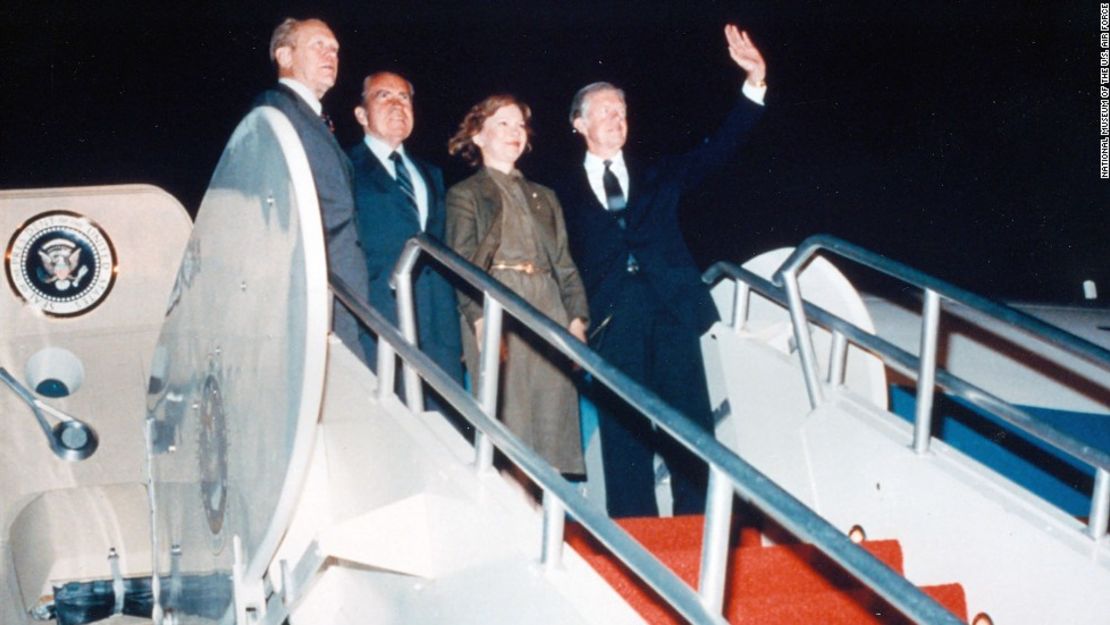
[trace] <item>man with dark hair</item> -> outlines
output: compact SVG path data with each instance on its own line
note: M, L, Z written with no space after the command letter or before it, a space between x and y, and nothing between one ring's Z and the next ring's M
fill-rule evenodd
M718 131L687 153L663 158L646 167L623 153L628 130L624 92L609 83L594 83L579 90L571 104L570 123L586 142L586 158L555 188L563 205L571 251L585 284L594 329L590 344L618 368L659 395L664 401L711 432L713 422L700 350L700 337L717 319L716 311L680 232L677 211L682 195L733 158L762 112L766 69L763 58L746 34L729 24L725 29L729 55L747 74L741 97ZM608 509L611 517L657 515L653 454L659 451L670 470L675 513L698 513L704 509L707 467L664 434L655 434L648 420L632 412L622 400L604 392L597 400Z
M352 182L351 165L332 133L330 121L324 113L320 100L335 83L338 71L338 42L327 24L317 19L296 20L288 17L275 30L271 39L270 56L277 67L279 83L256 98L254 106L272 106L285 114L297 132L305 151L314 180L323 224L329 268L349 285L358 299L365 300L369 291L365 260L358 243L351 186ZM361 359L366 360L359 341L359 323L342 304L334 303L333 332Z
M354 172L354 192L360 241L366 254L370 303L395 325L398 320L394 293L389 284L391 274L406 241L422 231L439 240L444 239L446 216L443 176L439 168L407 152L403 143L412 133L414 125L412 85L406 78L392 72L378 72L364 78L361 102L354 110L355 117L365 134L364 139L349 150ZM419 263L413 273L413 290L419 345L446 372L461 383L462 377L460 331L454 287L429 263ZM371 366L375 365L376 341L365 335L364 339ZM428 408L444 408L432 394Z

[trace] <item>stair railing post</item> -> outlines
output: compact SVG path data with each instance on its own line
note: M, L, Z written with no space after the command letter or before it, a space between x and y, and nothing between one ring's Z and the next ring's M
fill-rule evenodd
M916 399L914 436L913 447L916 454L923 454L928 451L931 437L936 368L937 347L940 309L940 302L938 292L926 288L922 317L919 364Z
M1088 526L1088 533L1096 541L1101 540L1107 533L1110 520L1110 470L1104 467L1097 467Z
M483 314L483 334L480 349L480 370L477 382L478 388L478 402L484 413L493 420L497 420L497 408L503 309L500 303L488 295L484 297ZM487 435L479 429L476 433L475 462L476 470L481 473L491 469L493 462L493 444Z
M746 328L748 317L750 302L750 295L751 287L745 282L734 278L735 289L734 293L733 312L731 323L733 331L737 333Z
M830 349L828 380L829 385L839 386L843 385L845 381L847 350L848 345L846 336L840 330L834 330L832 334L832 340Z
M711 464L709 469L708 492L704 526L698 590L702 603L708 610L717 613L722 612L728 557L732 508L734 491L729 480L717 467Z
M393 392L395 381L395 366L396 358L394 349L386 340L379 340L377 343L377 376L378 384L376 390L376 396L379 401L383 401L387 396Z
M795 342L797 347L803 371L804 379L812 408L816 408L824 402L823 392L817 370L816 358L813 343L804 309L804 301L801 296L799 282L796 268L790 268L782 273L784 285L787 292L789 310L793 326Z
M564 538L565 522L565 505L548 490L543 490L543 540L541 558L541 563L548 572L560 566L562 562L562 550Z
M414 307L413 288L411 275L413 263L400 263L393 277L396 296L398 317L402 334L406 341L414 346L418 346ZM415 413L423 412L424 404L421 381L418 374L412 365L406 361L402 365L406 404Z

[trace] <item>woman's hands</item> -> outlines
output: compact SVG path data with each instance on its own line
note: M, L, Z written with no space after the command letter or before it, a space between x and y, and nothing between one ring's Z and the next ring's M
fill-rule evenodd
M571 334L581 342L586 343L587 341L586 334L587 326L585 320L578 318L573 318L568 327L569 334Z

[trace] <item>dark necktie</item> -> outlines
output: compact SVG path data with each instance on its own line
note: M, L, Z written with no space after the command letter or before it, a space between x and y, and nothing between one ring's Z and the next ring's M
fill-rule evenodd
M615 174L611 169L612 160L604 160L603 186L605 191L608 210L617 220L618 225L622 230L626 229L625 213L627 204L621 185ZM639 265L633 254L629 252L626 262L626 270L630 273L634 274L639 272Z
M401 156L398 152L395 151L390 154L390 159L395 163L396 180L398 185L409 200L414 211L418 211L413 183L409 172Z
M320 116L325 125L332 134L334 134L335 130L333 121L327 113L321 110Z
M613 211L623 211L626 207L626 202L623 191L619 181L614 173L611 169L612 161L606 159L603 163L605 167L603 175L603 184L606 196L608 210Z

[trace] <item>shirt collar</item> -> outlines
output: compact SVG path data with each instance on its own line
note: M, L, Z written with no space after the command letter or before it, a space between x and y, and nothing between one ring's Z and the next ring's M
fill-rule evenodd
M407 161L409 160L405 152L403 143L394 148L390 147L387 143L376 137L366 134L364 137L364 142L370 151L384 164L390 161L390 155L395 151L402 155L403 159Z
M308 104L317 115L320 115L322 111L322 105L320 101L306 85L292 78L284 77L279 79L280 83L290 88Z
M584 161L584 165L587 171L591 172L595 171L599 173L603 172L605 167L603 159L587 150ZM626 169L623 153L623 149L609 159L611 162L611 169L617 171Z

